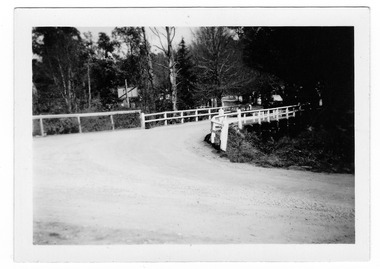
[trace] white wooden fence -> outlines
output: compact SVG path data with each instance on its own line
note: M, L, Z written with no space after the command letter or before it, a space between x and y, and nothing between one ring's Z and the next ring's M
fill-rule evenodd
M185 119L190 119L194 118L196 122L206 117L207 119L211 120L213 116L218 115L220 109L224 109L226 111L237 111L238 107L236 106L232 106L230 107L221 107L203 108L186 110L170 111L161 112L157 113L153 113L147 114L141 113L141 128L145 128L146 123L159 123L163 122L163 125L167 125L174 120L179 123L185 123Z
M109 116L112 128L112 130L115 130L114 118L113 117L114 115L127 114L134 114L138 113L140 117L142 115L141 110L131 110L127 111L121 111L105 112L87 113L67 114L45 115L35 115L31 118L34 120L39 120L41 135L45 136L43 119L49 119L70 118L76 118L78 122L79 133L82 133L82 129L81 118L86 117L92 117Z
M233 124L237 124L239 129L242 129L243 125L256 123L260 124L263 122L279 121L281 119L288 119L296 116L296 112L300 111L300 106L296 105L288 106L265 109L257 110L248 110L242 111L238 108L237 112L227 113L222 109L220 109L219 114L213 117L211 121L211 143L215 143L216 135L220 133L220 149L225 151L227 147L228 133L229 126Z
M212 116L218 115L220 109L222 108L226 111L231 111L229 112L237 111L238 107L234 106L235 107L223 107L203 108L186 110L172 111L167 111L163 112L146 114L141 112L141 110L118 111L108 112L85 113L69 114L41 115L35 115L31 118L34 120L39 120L41 135L45 136L46 134L44 130L44 124L43 120L46 119L72 118L76 118L78 123L79 133L82 133L83 125L82 127L81 118L86 117L94 117L109 116L110 122L113 130L115 130L115 125L113 116L121 114L130 114L139 113L139 119L141 124L141 128L146 129L146 123L159 123L163 122L162 126L163 125L167 125L175 121L178 123L185 123L186 119L194 119L194 121L198 121L206 118L211 120Z

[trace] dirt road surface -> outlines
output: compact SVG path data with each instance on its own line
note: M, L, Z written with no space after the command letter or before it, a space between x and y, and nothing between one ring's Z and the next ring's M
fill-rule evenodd
M177 243L181 244L256 243L355 243L354 175L316 173L301 171L256 167L249 164L236 164L218 156L213 148L202 141L210 128L209 121L143 130L138 129L107 132L53 136L33 139L34 244L154 244Z

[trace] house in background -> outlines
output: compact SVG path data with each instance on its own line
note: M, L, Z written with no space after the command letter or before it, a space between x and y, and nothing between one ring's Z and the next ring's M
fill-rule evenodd
M127 108L136 108L137 106L139 96L137 87L129 87L121 86L123 87L118 87L117 91L118 95L119 102L121 103L121 106L123 106Z

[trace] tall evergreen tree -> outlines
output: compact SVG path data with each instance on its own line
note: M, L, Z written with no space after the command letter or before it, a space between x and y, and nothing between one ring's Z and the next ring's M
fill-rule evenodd
M177 93L178 103L178 109L187 109L194 108L195 104L194 95L194 84L196 80L196 77L193 71L194 65L191 58L190 52L185 43L183 37L180 43L178 51L177 50L176 60L178 68L177 84L177 88L178 94Z

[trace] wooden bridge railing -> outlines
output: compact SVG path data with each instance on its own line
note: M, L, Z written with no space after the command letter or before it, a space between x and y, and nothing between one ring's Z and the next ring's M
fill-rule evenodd
M153 113L147 114L141 113L141 128L145 128L146 123L158 123L163 122L163 125L168 125L169 122L175 120L180 120L180 123L185 123L185 119L189 119L194 118L196 122L199 120L206 118L211 120L213 116L218 115L220 109L225 109L223 110L228 111L232 112L240 108L237 106L232 106L230 107L217 107L203 108L186 110L170 111L161 112L157 113Z
M227 147L228 133L229 126L232 124L237 124L239 129L242 129L243 125L256 123L260 124L263 122L279 121L281 119L288 119L296 116L296 112L300 111L300 106L296 105L288 106L265 109L255 110L247 110L243 111L239 109L235 112L231 113L227 113L222 109L220 110L218 115L213 117L211 121L211 143L215 143L216 135L220 133L220 149L225 151Z
M38 115L31 116L33 120L39 120L40 130L41 135L45 136L46 134L44 126L44 119L52 119L69 118L76 119L77 123L76 123L80 133L84 132L83 127L83 123L81 122L81 118L86 117L102 117L109 116L109 120L111 125L110 129L115 130L115 125L114 116L124 114L138 114L138 120L140 124L141 128L146 129L146 123L159 123L163 122L163 125L167 125L172 122L176 120L176 123L184 123L188 119L193 119L196 121L201 120L206 118L210 120L213 116L218 115L220 109L222 108L226 111L232 112L236 111L240 107L235 106L233 107L223 107L203 108L186 110L170 111L155 113L146 114L141 112L141 110L118 111L108 112L83 113L71 114Z
M34 120L39 120L40 128L41 135L44 136L46 135L44 131L44 125L43 120L46 119L51 119L70 118L76 118L78 123L79 133L82 133L82 127L81 118L86 117L96 117L109 116L112 129L113 130L115 130L115 125L113 116L115 115L128 114L139 114L140 118L141 116L141 110L130 110L128 111L121 111L105 112L85 113L69 114L65 114L43 115L36 115L32 116L33 121Z

